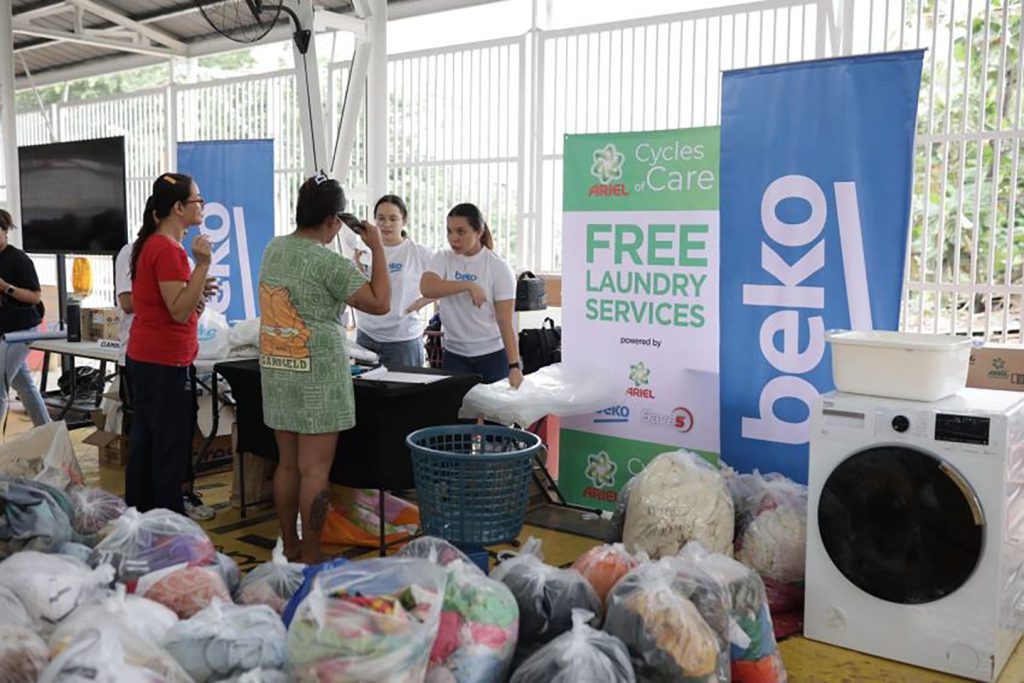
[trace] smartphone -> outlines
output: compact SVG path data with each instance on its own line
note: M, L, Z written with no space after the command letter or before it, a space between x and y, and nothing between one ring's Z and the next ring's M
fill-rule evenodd
M348 213L342 212L337 214L339 219L354 232L361 235L364 231L362 223L359 219L352 214Z

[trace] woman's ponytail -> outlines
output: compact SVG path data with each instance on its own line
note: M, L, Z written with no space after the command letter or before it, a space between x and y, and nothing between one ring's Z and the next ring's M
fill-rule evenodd
M482 230L480 236L480 241L483 246L493 251L494 245L493 237L490 229L487 223L483 222Z

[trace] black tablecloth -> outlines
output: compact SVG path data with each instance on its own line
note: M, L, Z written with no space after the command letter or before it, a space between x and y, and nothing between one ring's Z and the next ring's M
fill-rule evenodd
M330 477L333 483L362 488L397 490L414 488L410 454L404 438L410 433L424 427L458 423L458 412L465 394L482 379L478 374L451 374L442 371L413 368L395 368L402 372L445 375L444 379L427 384L398 383L355 379L356 427L341 433ZM273 431L264 425L260 370L257 360L219 362L213 369L230 384L236 405L236 421L238 433L238 451L251 453L277 461L278 453Z

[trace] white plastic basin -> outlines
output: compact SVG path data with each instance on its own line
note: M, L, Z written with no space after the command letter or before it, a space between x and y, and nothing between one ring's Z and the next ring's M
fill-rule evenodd
M845 392L920 401L936 401L961 391L966 386L972 342L970 338L960 336L894 332L890 331L829 332L827 339L832 345L832 356L834 383L837 390Z

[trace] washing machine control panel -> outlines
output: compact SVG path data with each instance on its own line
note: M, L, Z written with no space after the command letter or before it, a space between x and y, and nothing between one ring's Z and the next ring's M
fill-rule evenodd
M990 418L971 415L963 415L936 413L935 418L935 428L934 439L938 441L983 445L989 445L990 439Z

